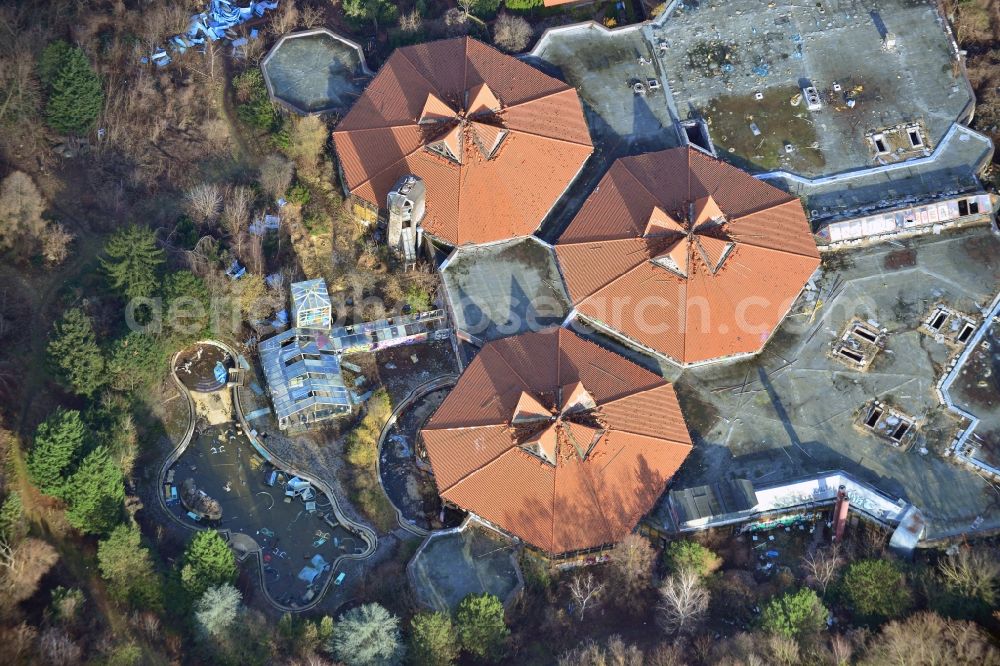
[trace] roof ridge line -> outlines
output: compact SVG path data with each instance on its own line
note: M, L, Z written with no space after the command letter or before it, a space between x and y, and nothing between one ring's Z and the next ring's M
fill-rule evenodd
M439 98L441 97L438 87L419 69L414 61L410 59L406 51L414 49L412 48L420 45L415 44L410 47L405 47L396 49L395 53L400 53L404 60L408 63L418 76L424 80L430 87L432 91L436 93ZM384 68L392 57L391 54L382 67ZM445 40L437 40L441 42Z
M693 449L693 445L665 437L660 437L637 432L624 428L610 426L606 426L606 433L620 432L629 435L657 441L664 442Z
M538 101L558 94L562 94L568 91L572 91L576 92L576 89L568 84L546 74L538 70L543 75L567 87L558 90L535 96L507 106L503 108L506 109L515 108L531 102Z
M648 256L643 256L640 260L618 275L613 277L578 299L580 303L608 287L624 277L649 260ZM571 243L567 245L573 245L587 243L591 243L614 242L615 241L583 241L579 243ZM615 239L613 240L642 241L642 237L637 238ZM634 253L641 253L637 249ZM648 253L648 245L646 251L644 254ZM556 253L558 260L558 249ZM633 255L631 251L628 255Z
M372 174L366 179L349 189L353 195L355 189L359 188L371 182L381 175L394 167L408 158L415 155L425 148L426 148L426 145L420 144L412 151L403 155L398 159L376 172ZM381 204L377 204L381 209Z
M731 231L728 234L739 244L747 245L759 248L773 250L784 254L806 258L815 259L813 256L785 248L780 248L764 245L758 242L751 240L743 240L739 238L739 234ZM797 199L793 198L784 202L778 203L741 216L728 221L730 226L737 223L741 220L764 213L771 211L777 208L791 204L797 203ZM809 225L808 219L806 219L808 234L812 237L812 231Z
M536 132L514 128L507 126L503 128L511 133L524 134L535 137L576 146L589 147L591 154L595 149L592 142L590 145L566 139L550 136Z
M523 386L521 390L525 390L523 387L531 388L531 384L519 373L513 367L503 354L498 351L494 349L494 352L504 363L518 379L519 379ZM559 341L557 337L557 347Z
M649 392L660 389L671 384L654 373L650 373L659 378L662 383L654 386L617 397L598 404L597 407L600 408L606 405L610 405L634 396L642 395Z
M335 128L331 133L335 135L378 130L390 130L400 128L407 128L415 124L411 121L406 120L399 123L400 124L384 125L375 127L371 127L350 129L343 129Z
M595 504L598 514L601 518L604 524L605 533L610 539L612 534L611 523L605 511L604 504L601 497L597 493L592 475L594 470L591 469L592 465L587 465L588 459L578 462L585 473L581 474Z
M502 422L498 423L488 423L464 426L458 426L438 427L426 425L419 430L424 431L431 431L438 432L447 431L466 430L480 428L486 428L502 426L509 427L508 423Z
M619 159L620 162L623 168L628 174L650 197L662 210L663 208L662 201L655 195L652 192L641 179L632 172L628 165L629 160L625 159ZM664 211L669 215L669 211Z

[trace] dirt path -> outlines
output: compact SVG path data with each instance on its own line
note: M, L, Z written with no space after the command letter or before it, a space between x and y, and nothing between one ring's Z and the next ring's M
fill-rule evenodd
M15 269L5 271L4 281L18 281L22 292L31 303L31 315L26 325L31 334L24 354L26 371L23 377L20 390L22 401L12 427L15 432L25 434L30 409L35 399L43 389L48 376L45 370L48 336L54 321L61 312L55 312L53 307L61 291L66 285L74 283L80 276L93 269L103 245L103 237L90 231L84 224L74 221L74 228L78 230L78 236L74 242L72 258L65 263L52 269L49 275L40 280L36 274L27 279ZM61 219L69 219L60 210Z

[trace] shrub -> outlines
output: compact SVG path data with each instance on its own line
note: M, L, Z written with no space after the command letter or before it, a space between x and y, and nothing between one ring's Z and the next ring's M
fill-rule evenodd
M337 659L349 666L380 666L400 663L403 655L403 648L399 627L399 619L379 604L369 603L345 612L336 621L328 646Z
M233 83L237 101L237 116L241 121L250 126L261 131L274 132L280 129L281 124L280 115L270 99L261 71L257 68L251 68L234 78Z
M308 204L311 198L311 194L309 189L303 182L295 182L288 190L285 197L288 201L302 205Z
M877 623L905 615L912 605L912 593L905 581L903 574L894 562L882 559L868 559L853 563L846 571L842 584L842 591L846 603L862 622Z
M494 44L505 51L514 52L521 52L526 48L533 35L533 30L531 26L524 18L505 13L500 15L494 25Z
M458 655L458 645L454 627L450 616L444 613L437 612L433 613L418 613L411 621L411 657L418 666L447 666L455 661Z
M217 531L210 530L197 533L189 544L185 552L181 578L182 584L187 592L193 597L200 597L208 588L224 584L232 584L236 579L237 572L234 555L229 547Z
M469 594L460 602L456 614L456 621L460 642L464 650L478 659L489 661L498 661L503 655L504 642L509 634L509 630L505 623L503 606L499 598L494 595L484 593L480 595Z
M515 10L524 10L542 6L544 1L545 0L506 0L505 5L508 9Z
M722 561L716 553L696 542L685 540L681 541L674 541L670 543L664 553L664 561L668 569L672 572L678 573L684 570L691 570L701 577L706 577L720 568Z
M793 593L787 593L780 597L772 600L764 607L761 617L761 626L765 631L778 634L787 638L796 639L821 631L825 625L828 611L819 599L814 591L807 587Z

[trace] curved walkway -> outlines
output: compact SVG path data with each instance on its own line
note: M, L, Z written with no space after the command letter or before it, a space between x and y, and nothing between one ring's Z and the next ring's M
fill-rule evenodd
M333 572L342 561L363 560L373 556L377 546L377 535L371 528L348 518L341 509L333 489L325 482L308 473L297 470L294 466L272 453L251 433L252 429L246 420L239 398L240 387L232 387L232 401L238 422L250 443L272 464L309 482L321 490L329 499L333 513L339 523L360 536L367 546L366 550L360 553L346 554L340 556L331 563L331 570L321 590L311 602L301 606L291 607L280 603L271 595L264 577L264 566L263 555L260 549L246 551L239 559L244 562L249 555L257 554L258 576L262 591L269 602L277 609L287 612L303 612L311 609L323 600L334 578ZM171 358L170 376L187 402L189 413L188 426L182 438L166 458L159 471L156 495L163 511L182 527L194 530L206 530L211 528L192 525L181 520L167 507L162 491L167 473L189 446L194 433L196 418L195 404L188 389L181 381L174 371L176 361L182 350L175 353ZM213 340L204 340L194 344L216 345L236 360L239 355L225 343ZM235 536L227 529L219 529L231 544Z
M396 513L398 524L404 529L417 536L425 537L432 532L409 523L404 517L401 511L394 503L383 485L380 465L382 448L386 438L398 419L399 415L416 401L429 393L456 384L459 375L449 374L438 377L416 387L407 394L390 415L380 433L377 444L376 469L379 484Z

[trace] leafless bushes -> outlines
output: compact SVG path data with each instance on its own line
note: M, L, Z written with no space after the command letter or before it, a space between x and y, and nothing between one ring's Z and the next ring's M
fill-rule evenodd
M280 4L277 10L273 12L270 27L271 32L277 36L283 35L294 30L299 23L300 19L300 13L294 1L287 1Z
M414 8L412 11L400 14L399 23L400 28L403 32L410 33L416 33L421 29L423 21L418 9Z
M187 212L193 220L203 225L210 225L217 220L222 210L223 199L222 190L216 183L201 183L189 189L185 195L185 205Z
M40 580L58 560L58 555L54 548L46 542L35 538L27 538L16 544L11 544L6 541L0 541L0 607L11 607L30 597L36 591Z
M57 265L62 263L69 255L69 248L74 238L72 234L68 232L62 224L54 223L49 223L42 238L42 253L46 261L51 265Z
M509 52L521 52L527 47L533 35L533 30L531 26L524 18L503 12L496 20L494 26L494 42L496 46Z
M802 566L807 582L815 586L824 595L844 564L844 560L841 556L839 547L835 545L828 548L814 550L803 558Z
M284 196L291 182L293 171L292 163L277 153L266 156L260 167L259 182L266 192L275 198Z
M646 537L633 533L625 537L612 551L609 565L611 569L617 590L617 597L627 605L637 609L644 605L644 592L650 587L653 565L656 554Z

